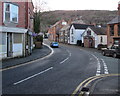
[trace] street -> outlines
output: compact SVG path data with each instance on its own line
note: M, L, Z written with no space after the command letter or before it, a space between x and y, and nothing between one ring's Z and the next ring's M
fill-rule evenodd
M120 59L111 57L103 56L102 55L99 51L92 49L87 49L82 47L70 45L60 44L60 48L53 48L53 54L52 54L48 57L43 59L39 59L34 62L17 67L14 67L10 69L2 71L2 77L3 75L2 82L2 89L3 94L71 94L80 94L81 84L84 81L89 78L94 76L94 78L89 79L84 85L90 89L92 93L90 94L119 94L120 90L118 90L120 86L118 84L119 79L118 78L120 73L118 69L119 69L119 67ZM44 40L44 43L49 45L49 42L46 40Z

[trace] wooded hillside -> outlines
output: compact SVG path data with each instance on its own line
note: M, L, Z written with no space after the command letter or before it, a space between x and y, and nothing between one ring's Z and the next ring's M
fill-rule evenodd
M40 16L41 20L41 31L43 32L47 32L47 31L50 26L54 24L59 20L64 19L68 21L70 19L74 20L79 19L81 18L84 22L88 24L93 23L100 24L104 26L110 21L117 15L117 9L116 11L100 10L83 10L67 11L60 10L56 11L52 11L46 12L41 13L41 18Z

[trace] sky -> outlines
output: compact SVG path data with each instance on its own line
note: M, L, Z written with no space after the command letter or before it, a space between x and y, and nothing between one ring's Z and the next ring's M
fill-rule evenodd
M46 10L117 10L118 4L118 3L120 0L33 0L34 5L35 5L39 4L39 2L41 3L46 2L46 4L42 4L43 9Z

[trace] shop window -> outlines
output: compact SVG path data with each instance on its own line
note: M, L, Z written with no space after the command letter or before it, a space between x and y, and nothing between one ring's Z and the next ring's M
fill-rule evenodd
M6 45L6 34L4 33L0 33L1 38L0 39L0 45Z
M22 34L14 34L14 43L22 43Z

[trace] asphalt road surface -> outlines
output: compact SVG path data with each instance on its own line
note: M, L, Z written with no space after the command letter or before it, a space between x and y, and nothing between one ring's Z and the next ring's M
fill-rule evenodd
M3 78L2 79L2 93L5 94L67 94L71 95L77 94L81 94L81 91L82 87L86 87L90 88L91 93L94 94L119 94L119 81L118 77L119 73L119 60L118 58L106 57L101 55L101 53L89 50L86 50L77 46L60 44L60 48L53 48L54 53L49 56L49 57L42 59L43 60L39 59L37 61L27 64L23 66L17 67L2 71ZM47 44L49 44L48 40L43 41Z

